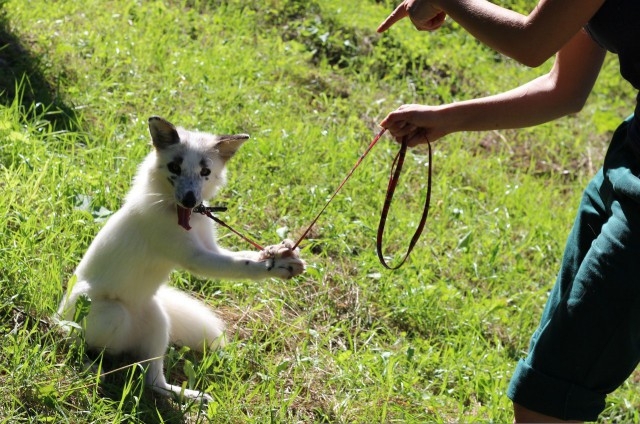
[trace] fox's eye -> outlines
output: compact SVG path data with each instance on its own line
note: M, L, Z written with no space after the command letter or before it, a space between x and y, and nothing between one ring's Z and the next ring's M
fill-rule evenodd
M210 175L211 174L211 170L207 168L202 168L200 174L201 176L205 177Z
M170 172L177 175L180 175L181 171L181 169L180 165L175 162L171 162L167 164L167 167Z

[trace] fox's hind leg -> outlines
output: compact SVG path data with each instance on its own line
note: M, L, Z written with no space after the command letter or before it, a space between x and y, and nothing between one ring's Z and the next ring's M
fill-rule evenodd
M146 368L145 379L145 383L149 386L156 392L165 396L173 397L178 400L182 398L201 401L212 401L212 396L195 390L183 389L179 386L168 384L164 375L163 358L169 343L169 317L164 308L164 306L155 296L144 310L141 319L145 321L145 333L138 334L139 340L139 354L143 357L149 358L150 360Z
M142 362L145 372L145 384L157 393L180 400L182 398L207 401L213 399L208 395L194 390L184 389L179 386L168 384L164 375L164 358L169 342L169 319L158 299L152 298L148 303L140 305L133 309L116 300L93 300L84 327L85 341L90 348L104 349L109 354L130 353Z
M134 351L134 345L132 344L133 318L129 310L120 302L116 300L100 300L92 299L89 312L83 325L85 341L89 348L104 350L110 354L117 354Z
M184 292L167 286L162 286L155 296L168 316L170 329L169 333L171 342L179 345L186 346L197 351L201 351L205 348L215 349L224 346L224 332L225 326L222 320L205 304Z

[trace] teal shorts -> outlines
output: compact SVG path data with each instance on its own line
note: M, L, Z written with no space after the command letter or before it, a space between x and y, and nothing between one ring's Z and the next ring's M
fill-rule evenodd
M508 395L511 400L531 410L562 419L594 421L605 407L605 397L624 382L640 361L640 177L640 123L630 116L615 132L606 156L603 167L589 184L583 195L575 223L567 242L560 272L555 285L551 292L539 326L531 338L528 356L518 363L508 390Z

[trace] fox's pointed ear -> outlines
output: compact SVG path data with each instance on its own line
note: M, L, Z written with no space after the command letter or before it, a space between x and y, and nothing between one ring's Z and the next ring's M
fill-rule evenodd
M240 147L250 136L247 134L237 134L233 135L217 135L217 142L215 147L218 152L219 156L225 161L229 160L237 151Z
M158 149L163 149L180 142L180 140L176 127L166 120L158 116L153 116L148 119L149 129L153 145Z

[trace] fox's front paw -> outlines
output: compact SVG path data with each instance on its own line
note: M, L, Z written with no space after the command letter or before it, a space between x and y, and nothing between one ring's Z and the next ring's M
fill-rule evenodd
M300 252L298 248L293 249L294 243L293 241L286 239L279 244L268 246L261 252L259 257L261 261L267 261L267 270L276 277L286 279L296 276L304 272L306 264L300 257Z

